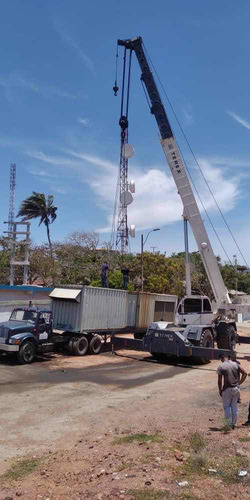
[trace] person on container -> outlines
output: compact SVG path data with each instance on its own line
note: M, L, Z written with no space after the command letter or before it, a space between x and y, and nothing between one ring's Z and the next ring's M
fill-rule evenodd
M121 270L121 272L123 276L123 289L126 290L127 290L128 286L129 278L129 271L130 273L129 269L125 268Z
M107 288L108 285L107 280L107 275L109 268L108 263L106 262L104 262L101 269L101 280L102 286L103 288Z
M224 355L221 355L221 363L217 369L218 379L218 385L219 393L222 398L223 407L225 416L227 423L231 425L233 430L235 427L237 422L238 410L238 402L240 395L240 390L239 386L246 380L247 374L245 370L236 362Z

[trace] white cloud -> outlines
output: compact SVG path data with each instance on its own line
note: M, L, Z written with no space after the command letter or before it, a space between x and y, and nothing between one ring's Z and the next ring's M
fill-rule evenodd
M140 230L164 226L181 220L183 211L181 199L177 193L176 186L167 166L159 165L150 168L142 167L130 162L129 169L129 179L135 179L136 190L134 201L128 208L128 224L134 224ZM105 227L98 230L102 232L109 232L112 225L113 209L118 173L118 165L100 157L82 152L71 150L66 150L67 156L56 156L48 155L42 152L27 152L28 155L56 167L77 168L78 175L77 180L89 186L95 195L96 199L96 204L102 207L107 223ZM227 177L227 169L218 167L216 163L206 159L201 159L199 163L201 168L204 172L208 183L221 209L224 213L232 210L241 194L240 185L241 176ZM192 169L193 177L200 196L206 209L210 213L216 210L216 206L202 178L197 170ZM202 205L201 212L205 212Z
M88 126L89 124L90 123L88 118L78 118L77 122L78 120L78 124L79 123L84 126Z
M244 127L248 129L249 131L250 129L250 122L249 122L235 113L230 111L227 111L228 114L236 121Z
M93 73L95 73L94 65L90 58L87 56L83 50L73 38L72 36L68 34L64 28L58 23L60 22L55 21L54 23L54 27L56 31L63 41L71 48L72 48L81 60L86 68Z
M28 170L30 174L35 175L39 177L50 177L54 178L57 177L57 174L53 174L49 172L42 170Z
M23 153L30 157L50 164L56 166L68 167L73 168L79 168L80 165L79 162L74 162L72 159L63 157L55 156L48 155L40 151L27 150Z
M34 82L18 72L12 72L7 75L0 75L0 85L4 90L6 99L11 102L13 101L14 97L14 89L21 88L27 89L36 94L40 95L45 98L60 97L70 99L74 99L76 96L68 92L56 87L45 84L39 84Z
M190 103L187 103L184 107L183 105L182 112L184 116L184 119L185 125L189 126L189 125L193 124L194 119L193 118L193 111L192 107Z
M156 226L163 226L181 220L183 208L172 177L169 173L167 167L142 168L132 164L129 168L129 178L135 180L136 186L136 193L134 197L134 201L128 208L128 214L129 224L135 224L138 229L145 229ZM72 152L73 155L80 158L96 167L89 172L87 179L85 174L83 181L88 183L97 196L102 205L106 209L109 225L101 229L106 232L110 231L113 216L112 209L115 194L118 169L119 166L95 156ZM227 179L223 171L207 160L202 159L200 163L202 168L205 170L207 180L214 195L215 199L219 200L219 207L225 212L231 210L234 206L240 194L240 178L235 176L234 178ZM207 210L215 210L215 204L202 180L196 184L204 205ZM202 212L204 207L200 207Z

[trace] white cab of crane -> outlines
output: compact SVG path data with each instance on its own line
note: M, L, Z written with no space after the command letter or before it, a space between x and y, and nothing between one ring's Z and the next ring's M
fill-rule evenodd
M176 326L199 325L208 325L212 323L215 319L215 315L212 310L212 305L210 300L207 296L194 295L190 296L186 296L179 301L175 314L175 318L174 322Z

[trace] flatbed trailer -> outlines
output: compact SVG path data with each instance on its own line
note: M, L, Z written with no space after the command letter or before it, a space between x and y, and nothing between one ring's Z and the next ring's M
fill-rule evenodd
M184 357L199 360L205 363L211 360L219 359L223 355L229 355L234 353L229 350L212 347L202 347L193 345L183 334L184 330L174 326L170 327L163 322L157 322L149 325L146 335L141 340L125 337L118 337L114 335L112 338L112 350L115 354L116 350L127 349L142 351L151 353L154 357L158 359L164 356L172 356L182 358Z

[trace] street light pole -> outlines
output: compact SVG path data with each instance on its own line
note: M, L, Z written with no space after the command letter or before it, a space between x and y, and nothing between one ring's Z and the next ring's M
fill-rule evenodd
M238 279L237 270L238 272L237 265L238 265L237 260L237 255L233 255L234 259L235 259L234 263L235 267L235 282L236 296L237 298L238 292Z
M144 237L142 233L141 236L141 290L143 293L144 289L144 264L143 260L144 252L144 246L147 240L150 233L153 232L161 230L159 229L161 228L156 228L151 230L150 230L147 235L145 240L144 242Z

